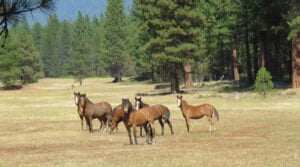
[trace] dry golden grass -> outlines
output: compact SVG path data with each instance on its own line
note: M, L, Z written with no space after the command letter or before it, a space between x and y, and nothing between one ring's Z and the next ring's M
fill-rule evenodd
M240 93L240 99L234 99L232 93L218 93L209 91L197 92L182 95L191 104L210 103L216 107L221 115L217 133L211 135L207 133L208 125L206 118L191 121L191 132L187 134L184 120L180 111L176 106L176 95L155 95L166 90L154 90L154 85L143 83L136 83L126 82L118 84L110 84L111 78L102 79L86 79L82 88L75 84L72 79L42 79L39 83L30 85L21 90L9 91L0 91L0 166L8 167L17 166L99 166L209 166L281 166L300 166L300 109L299 94L284 94L262 98L253 93ZM104 100L110 102L114 106L121 104L121 97L129 97L133 103L134 97L137 93L149 93L154 95L142 97L145 103L152 104L163 104L171 108L171 120L174 127L175 135L170 135L169 127L165 126L165 136L157 136L157 143L153 145L144 145L145 138L139 138L140 145L128 146L128 137L122 122L119 126L119 132L111 135L106 132L97 131L92 134L80 130L80 123L73 97L73 91L79 91L86 94L90 100L95 102ZM99 123L94 119L94 129L98 128ZM156 128L159 134L160 128L156 122Z

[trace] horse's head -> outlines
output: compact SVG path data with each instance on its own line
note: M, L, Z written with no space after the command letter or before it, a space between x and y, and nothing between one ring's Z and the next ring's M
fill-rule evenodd
M80 92L76 93L77 92L74 92L74 96L75 104L78 105L79 103Z
M128 98L126 98L124 99L123 97L122 102L122 106L125 114L129 114L128 113L133 110L132 104L131 103Z
M139 97L135 97L135 104L136 108L134 109L139 110L141 107L142 102L141 97L137 98Z
M178 96L177 97L177 105L179 109L181 106L182 99L182 95Z
M79 106L84 107L86 103L86 98L87 100L86 94L80 94L79 98L78 103Z

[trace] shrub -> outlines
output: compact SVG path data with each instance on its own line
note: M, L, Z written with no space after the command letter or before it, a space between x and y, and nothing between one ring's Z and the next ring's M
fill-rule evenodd
M254 87L256 92L260 93L264 95L266 94L266 92L272 89L273 89L274 86L272 81L272 77L268 71L267 72L266 68L262 67L258 72L256 78Z

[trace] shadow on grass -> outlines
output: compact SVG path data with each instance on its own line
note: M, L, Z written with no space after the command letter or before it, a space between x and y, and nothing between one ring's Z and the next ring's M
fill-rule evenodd
M23 88L23 86L21 85L8 85L10 86L6 86L0 87L0 90L18 90Z

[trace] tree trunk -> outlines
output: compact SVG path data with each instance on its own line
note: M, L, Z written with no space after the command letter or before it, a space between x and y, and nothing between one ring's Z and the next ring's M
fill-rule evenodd
M172 67L171 75L171 80L170 78L171 84L171 92L172 94L179 93L180 89L179 88L179 80L178 75L176 70L177 70L174 64L170 66Z
M114 83L121 82L122 80L122 78L119 72L117 75L115 75L113 82Z
M191 68L191 64L189 63L185 63L184 66L184 76L185 88L188 89L195 87L193 86L192 75L191 70L192 72Z
M245 47L246 51L247 67L247 75L248 81L251 85L253 82L252 70L251 59L250 51L249 42L248 36L249 34L248 27L248 23L246 23L245 34Z
M300 88L300 38L298 37L296 37L292 39L292 88Z
M257 38L257 32L254 32L253 39L253 57L254 61L253 59L254 63L253 61L254 73L254 75L255 77L259 69L258 68L258 62L259 64L258 59L258 46L257 41L258 43Z
M236 36L234 36L233 50L232 55L232 61L233 65L232 63L233 68L233 72L234 80L236 81L240 80L238 66L239 68L238 61L238 56L236 42Z

